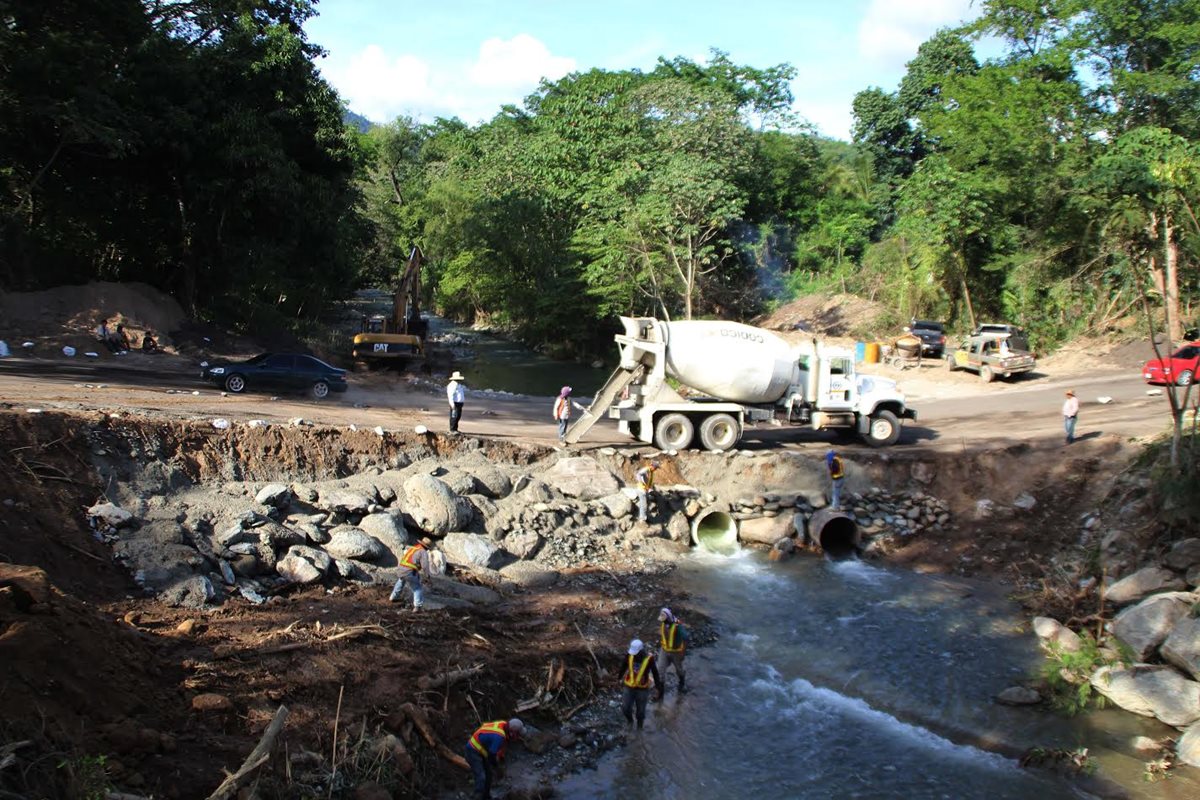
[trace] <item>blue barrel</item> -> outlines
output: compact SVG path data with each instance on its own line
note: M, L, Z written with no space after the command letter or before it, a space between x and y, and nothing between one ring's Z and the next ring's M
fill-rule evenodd
M860 363L865 360L866 350L866 342L856 342L854 347L855 361L856 363Z

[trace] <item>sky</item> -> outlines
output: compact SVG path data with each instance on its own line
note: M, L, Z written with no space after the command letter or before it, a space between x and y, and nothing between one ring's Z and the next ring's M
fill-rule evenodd
M375 122L388 122L403 114L428 123L437 117L457 117L473 125L490 119L506 104L520 105L543 78L554 80L574 71L652 69L658 58L682 56L703 63L713 48L727 52L734 63L763 68L786 62L799 70L792 84L795 112L826 136L849 140L853 96L871 85L893 91L920 44L939 29L978 16L980 0L574 0L318 0L317 16L305 25L310 40L328 50L317 66L351 109Z

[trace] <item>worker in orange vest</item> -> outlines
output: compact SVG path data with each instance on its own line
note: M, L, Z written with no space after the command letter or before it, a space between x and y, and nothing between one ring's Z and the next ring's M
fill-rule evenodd
M428 551L433 545L432 540L425 537L406 550L400 560L399 567L400 576L395 583L389 598L390 602L396 602L401 599L405 584L410 585L413 596L414 610L420 610L423 603L423 595L421 581L421 574L430 575L429 556Z
M624 696L622 706L622 712L630 726L634 724L634 712L636 708L636 721L638 730L643 728L651 680L658 690L657 700L661 700L663 695L663 687L652 653L648 652L640 639L633 639L630 644L623 672Z
M841 491L845 474L842 460L835 450L830 449L826 455L826 463L831 481L831 505L833 509L840 510L841 506Z
M666 672L669 666L674 666L678 679L678 690L681 694L686 693L685 683L686 679L683 665L689 634L688 630L673 614L669 608L663 607L659 613L661 647L658 658L658 671L665 681ZM665 689L664 685L660 691L660 698Z
M514 718L507 721L488 722L479 726L470 738L464 749L466 759L471 768L474 779L475 800L489 800L491 796L491 787L495 773L499 769L506 754L508 742L521 738L525 727L520 719Z
M570 422L571 414L571 397L572 387L568 386L563 386L558 397L555 402L554 406L553 415L558 425L558 438L560 442L565 442L565 435Z

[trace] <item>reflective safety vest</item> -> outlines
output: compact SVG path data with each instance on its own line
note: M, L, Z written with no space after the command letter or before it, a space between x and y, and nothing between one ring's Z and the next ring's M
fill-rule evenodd
M843 465L840 457L835 456L829 464L830 475L832 479L841 479L844 475Z
M410 569L415 572L420 570L420 566L416 561L416 556L418 552L425 549L421 543L408 548L401 559L400 564L401 567Z
M629 654L627 668L623 682L627 687L639 689L649 688L650 684L650 680L648 672L652 659L648 654L643 657L641 665L635 669L634 656Z
M502 736L502 743L497 751L497 757L503 757L506 748L508 723L504 721L495 721L482 724L472 735L469 741L470 746L486 758L489 754L489 749L481 742L480 736L497 735Z
M648 491L654 487L654 476L655 470L647 468L637 472L636 477L638 481L638 488L644 491Z
M676 620L669 625L664 622L660 624L660 633L662 649L666 652L682 652L685 648L685 644L683 640L678 637L678 632L679 624Z

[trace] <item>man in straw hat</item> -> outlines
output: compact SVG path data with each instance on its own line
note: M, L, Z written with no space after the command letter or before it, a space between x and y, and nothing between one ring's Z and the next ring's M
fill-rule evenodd
M1065 394L1066 398L1063 404L1062 411L1064 419L1064 427L1066 435L1066 444L1073 444L1077 417L1079 410L1079 403L1073 390L1067 390Z
M447 396L450 408L449 421L449 432L457 435L459 422L462 415L462 411L465 400L465 377L459 371L455 370L450 377L447 387Z
M399 567L400 576L394 585L389 600L395 603L402 598L404 586L409 585L413 595L414 611L419 611L423 603L423 594L421 580L422 572L427 576L431 575L428 550L434 545L429 538L425 537L406 550L400 560Z

